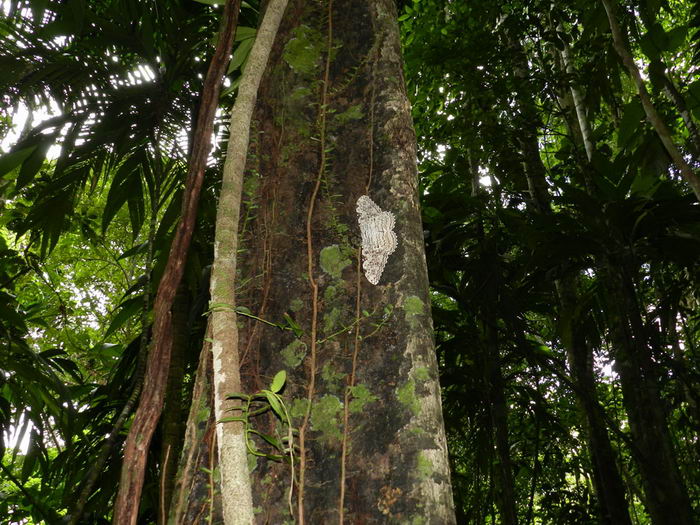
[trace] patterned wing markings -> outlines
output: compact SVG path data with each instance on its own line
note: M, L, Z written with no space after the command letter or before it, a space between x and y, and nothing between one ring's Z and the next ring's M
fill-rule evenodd
M363 267L367 280L374 285L378 284L389 256L396 250L398 241L394 230L395 218L392 212L384 211L367 196L359 196L356 207L361 235L362 245Z

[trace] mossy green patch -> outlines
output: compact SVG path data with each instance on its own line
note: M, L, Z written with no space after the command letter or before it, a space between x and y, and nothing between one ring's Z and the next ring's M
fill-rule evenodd
M403 304L403 308L407 315L420 315L424 313L424 304L422 300L416 296L410 296L405 299Z
M328 303L332 301L336 297L338 290L339 289L335 286L327 286L324 292L324 300Z
M289 309L293 312L297 312L299 311L303 308L304 304L304 303L300 298L296 298L291 301Z
M405 317L408 323L411 328L415 328L418 323L418 321L416 317L425 313L424 308L424 304L422 300L416 296L408 296L404 301L402 306L405 312Z
M298 73L305 75L312 75L319 66L323 48L323 39L320 33L316 30L305 25L301 25L293 30L293 36L286 45L283 52L283 59L294 70Z
M420 478L424 479L432 475L434 468L432 461L425 456L422 452L418 452L416 470Z
M397 389L397 398L401 404L411 411L415 416L420 412L420 405L415 393L415 382L411 379L398 388Z
M339 245L331 245L322 249L320 253L320 265L323 271L335 278L340 279L342 275L342 271L351 264L351 261Z
M346 111L335 115L336 121L341 124L347 123L349 121L354 120L358 120L364 117L360 104L349 107Z
M247 462L249 473L251 473L257 468L258 462L258 456L254 455L255 454L248 453L247 456Z
M358 413L363 411L366 405L375 401L378 400L377 396L373 395L366 385L360 383L350 388L352 399L349 404L349 411L352 413Z
M328 313L323 316L323 330L326 335L331 334L339 325L340 318L342 313L340 308L334 307Z
M308 400L306 399L297 398L293 400L290 409L290 416L293 418L301 418L305 416L308 405Z
M345 373L341 372L337 372L333 367L332 362L326 362L322 368L321 373L322 378L329 388L334 390L339 388L339 384L343 377L345 377Z
M329 443L335 440L340 440L342 436L340 425L340 418L343 408L343 404L337 397L330 395L325 395L312 404L310 420L313 429L321 433L322 439Z
M197 421L205 421L209 419L210 413L211 413L209 408L207 407L201 407L197 412Z
M415 378L420 381L426 381L430 379L430 370L426 367L419 367L415 369L414 374Z
M292 369L300 365L307 353L307 345L298 339L288 345L280 352L284 365Z

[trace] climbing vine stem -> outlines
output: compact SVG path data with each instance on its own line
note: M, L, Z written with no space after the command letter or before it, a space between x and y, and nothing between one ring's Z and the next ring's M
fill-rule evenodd
M319 141L320 153L319 166L313 191L310 200L307 212L306 225L307 269L311 295L311 322L309 364L309 380L307 394L307 401L303 420L299 430L299 483L297 495L297 517L299 525L304 525L304 496L306 465L306 448L305 439L311 412L311 406L315 391L316 362L317 354L318 304L318 284L314 276L314 254L312 226L315 204L324 175L326 162L326 119L333 39L332 10L333 1L329 0L327 11L327 35L325 65L321 87L319 114Z

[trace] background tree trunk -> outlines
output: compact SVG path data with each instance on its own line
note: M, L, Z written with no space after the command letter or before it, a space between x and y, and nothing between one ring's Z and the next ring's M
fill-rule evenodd
M577 276L568 275L555 281L556 292L560 307L560 323L565 333L562 342L565 348L573 381L577 388L576 395L586 427L588 447L592 462L594 484L600 507L600 518L603 523L631 524L624 488L604 419L604 410L598 399L593 372L593 350L586 340L581 319L574 319L575 306L579 301L577 289ZM541 159L538 146L537 130L540 125L536 111L530 102L532 94L522 91L518 95L518 103L522 116L522 123L517 135L523 158L523 169L532 199L529 204L536 212L551 216L550 196L546 179L546 169ZM583 137L587 159L592 159L594 148L581 99L572 91L576 112L576 119ZM515 74L523 82L529 75L521 44L511 39L510 44L523 59L521 67L516 68ZM563 54L568 73L571 73L568 52ZM582 165L582 173L586 173L587 167Z
M216 449L215 420L213 410L213 373L211 343L205 341L200 356L187 423L184 442L168 510L168 524L182 524L221 523L223 519L220 484ZM207 339L211 338L211 331L207 330Z

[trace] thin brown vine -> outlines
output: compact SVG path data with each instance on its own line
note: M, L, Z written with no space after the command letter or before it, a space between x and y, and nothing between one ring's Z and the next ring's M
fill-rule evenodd
M312 307L310 341L309 370L309 381L307 395L307 402L303 421L299 429L299 479L297 497L297 519L299 525L305 525L303 505L306 467L306 452L305 437L311 413L311 406L315 391L318 317L318 285L314 276L314 255L312 229L312 225L315 203L322 183L326 162L326 118L328 89L333 40L332 9L333 1L329 0L327 11L327 37L324 75L321 88L319 115L319 130L320 156L319 167L307 214L306 227L307 261L307 269L312 298Z

